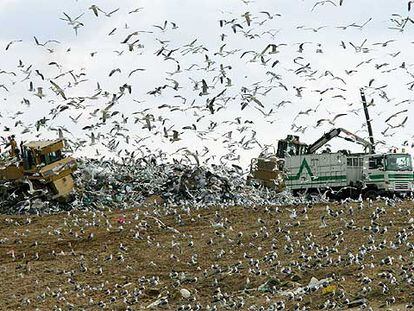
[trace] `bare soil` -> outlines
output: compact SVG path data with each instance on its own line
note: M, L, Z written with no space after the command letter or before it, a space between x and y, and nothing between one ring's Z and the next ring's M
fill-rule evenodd
M199 306L204 310L216 306L217 310L253 310L283 301L289 311L295 305L313 310L325 308L347 309L347 302L362 298L375 310L395 306L404 307L414 300L414 282L412 278L414 247L412 218L414 205L412 200L393 204L383 202L342 204L330 202L328 213L327 205L276 207L237 207L168 208L153 206L143 206L124 211L110 211L80 212L43 216L0 216L0 310L50 310L54 308L65 310L94 310L104 308L111 310L141 310L161 297L166 297L164 309L174 310L184 305ZM331 287L292 297L282 296L281 292L308 285L312 277L319 279L332 278ZM259 291L258 287L270 279L276 280L277 285L268 292ZM190 291L190 298L183 298L179 291L184 288Z

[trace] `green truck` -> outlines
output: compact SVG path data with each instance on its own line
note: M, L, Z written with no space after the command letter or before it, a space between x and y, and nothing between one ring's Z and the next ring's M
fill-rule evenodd
M276 154L266 158L260 157L251 161L249 181L257 180L261 185L273 188L278 191L287 189L295 193L315 193L328 192L332 194L351 195L355 194L370 198L374 198L380 195L411 195L414 190L414 179L412 163L412 156L404 151L400 152L394 151L386 153L375 153L375 146L372 129L364 93L361 88L361 96L368 128L369 140L364 139L342 128L335 128L324 134L312 144L306 144L299 141L299 137L294 135L288 135L286 139L279 140ZM354 153L344 150L336 152L332 152L328 149L319 152L331 139L339 137L363 146L364 151L360 153Z

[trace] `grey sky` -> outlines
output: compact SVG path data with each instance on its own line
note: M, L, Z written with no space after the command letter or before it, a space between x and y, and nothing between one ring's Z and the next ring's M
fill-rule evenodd
M0 88L2 123L13 128L17 120L21 119L26 126L68 103L50 89L49 78L64 88L67 97L76 98L95 95L98 81L103 91L98 99L85 99L77 107L70 105L53 119L50 113L44 129L21 135L25 139L32 139L36 133L43 138L57 136L48 129L64 125L71 134L67 134L70 139L86 139L88 142L82 153L93 154L96 149L106 152L100 143L90 146L88 135L108 132L117 126L106 139L100 141L105 143L115 137L125 147L123 135L131 136L129 150L136 148L131 143L136 138L149 137L143 144L171 152L186 146L191 150L202 152L204 145L219 155L226 153L229 144L233 146L232 154L236 159L240 155L243 164L261 149L256 143L244 144L252 137L262 144L273 144L292 130L290 125L299 112L318 107L317 111L296 117L295 125L308 127L301 139L309 143L334 126L326 122L318 128L313 128L320 118L331 118L340 112L349 114L335 121L335 126L350 129L365 137L363 114L359 115L350 111L361 108L358 89L374 78L373 87L388 86L384 89L389 100L382 97L379 90L367 90L368 97L375 100L371 110L376 136L391 145L400 146L405 139L412 143L412 108L409 102L398 103L412 98L408 83L414 80L411 74L413 59L413 24L408 22L404 31L393 30L392 14L412 15L404 1L344 0L343 6L334 6L329 3L312 8L316 1L286 0L282 1L258 0L247 5L239 0L219 1L167 0L143 1L1 0L0 5L0 70L16 72L16 76L9 74L0 74L0 81L9 91ZM119 111L104 125L88 130L81 129L100 122L99 117L113 96L125 82L132 85L132 94L123 96L109 112ZM251 54L240 58L243 52L252 50L260 53L270 43L288 45L279 47L277 54L263 56L269 62L264 66L258 58L253 63ZM392 113L405 109L409 110L392 120L390 124L396 124L408 116L405 128L389 129L385 134L397 133L391 137L384 137L379 133L388 127L384 122ZM241 112L244 86L252 93L255 84L262 86L255 95L265 109L252 102ZM131 53L122 41L133 31L151 31L136 36L143 48L135 47ZM177 67L176 61L154 54L163 46L157 39L170 42L165 44L166 50L177 49L172 55L180 64L181 72L173 74ZM77 36L70 25L60 19L64 12L73 17L83 14ZM227 101L217 101L213 115L206 106L206 101L224 90ZM158 86L174 84L166 77L179 82L179 89L165 88L158 97L146 94ZM209 95L200 96L190 78L199 82L203 79L209 84ZM220 29L219 19L234 20L244 27L234 34L230 24ZM106 12L121 8L109 18L102 13L97 18L89 8L93 3ZM29 90L29 80L36 87L43 87L46 98L39 99ZM196 39L195 45L206 48L196 53L185 53L185 45ZM231 87L219 82L220 64L227 68L224 73L231 81ZM33 35L43 42L50 39L60 40L60 44L48 44L47 48L35 45ZM144 128L144 115L153 115L155 128L150 131ZM292 61L298 56L297 62L305 65L309 63L310 69L304 74L294 73L301 66ZM179 29L172 29L170 22L164 32L152 25L163 25L164 20L176 23ZM353 24L361 24L373 18L362 30L352 26L344 30L336 27ZM70 74L55 78L70 70L85 82L75 83ZM367 53L355 50L350 44L359 45L366 39L364 47L369 49ZM182 132L180 141L171 143L172 130ZM248 27L242 15L248 11L253 18L252 26ZM282 14L264 22L266 15L260 11ZM163 104L178 106L181 110L157 109ZM237 51L231 55L225 56L217 54L224 43L223 51ZM15 39L24 40L13 44L6 52L6 44ZM147 69L128 77L129 72L136 68ZM300 42L307 42L302 53L297 52ZM122 71L109 77L109 71L119 67ZM272 109L274 114L266 118L256 107L267 113ZM22 81L28 74L21 72L31 66L29 79ZM302 96L298 98L295 87L303 87ZM397 40L384 46L372 44L392 40ZM168 138L163 137L163 127L170 129ZM139 7L144 7L139 12L131 14L127 12ZM197 131L181 128L196 124ZM292 102L277 108L277 104L284 100ZM272 77L270 71L281 79L268 81ZM237 117L241 117L241 124L231 123ZM30 106L21 103L23 98L30 100ZM34 71L38 70L45 76L44 81ZM335 88L319 95L317 91L331 88ZM328 26L317 31L304 29ZM344 80L333 79L327 71ZM17 135L25 126L17 125ZM122 114L130 118L123 124ZM77 123L70 120L81 114ZM224 41L219 40L222 33L226 35ZM19 69L19 58L25 66ZM278 81L289 89L278 87ZM206 54L211 64L207 69ZM24 113L14 118L17 110ZM107 36L116 27L115 35ZM98 109L96 117L89 114ZM55 61L60 67L48 64ZM267 30L277 33L272 37ZM185 103L178 95L188 99ZM347 75L346 71L358 70ZM243 122L250 119L254 124ZM340 46L342 40L347 48ZM119 57L115 50L123 53ZM369 61L357 67L362 61ZM102 96L106 90L109 96ZM277 65L270 67L278 59ZM337 146L347 146L337 142ZM267 91L266 95L258 94Z

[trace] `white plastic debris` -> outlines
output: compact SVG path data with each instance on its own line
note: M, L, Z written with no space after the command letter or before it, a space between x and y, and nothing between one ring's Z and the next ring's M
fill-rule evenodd
M184 288L183 288L181 289L180 290L180 294L181 294L183 298L187 299L190 298L191 294L192 293L188 290Z
M290 296L294 295L294 296L298 295L302 295L309 291L312 291L317 290L331 283L334 280L331 278L327 278L319 280L313 276L307 286L299 287L293 290L282 291L278 292L278 294L289 297Z

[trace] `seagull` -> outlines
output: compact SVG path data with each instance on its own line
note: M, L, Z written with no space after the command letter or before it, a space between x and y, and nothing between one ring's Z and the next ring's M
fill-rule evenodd
M92 5L88 8L93 11L94 14L97 18L99 15L99 11L101 11L98 6L97 6L93 4L94 5Z
M63 99L66 100L67 100L66 96L64 92L61 87L51 80L50 81L50 82L54 88L56 92L57 93L62 96Z
M43 94L43 89L42 87L38 87L37 89L37 93L33 94L36 96L40 98L41 99L43 99L46 95Z
M64 12L63 11L63 16L64 14L65 18L60 18L61 20L69 22L68 23L68 25L72 26L72 28L74 29L76 36L78 33L78 29L82 26L84 26L84 24L78 20L85 14L83 13L75 18L71 18L69 15Z
M36 44L36 45L41 46L45 46L50 43L55 43L60 44L60 42L56 40L48 40L43 43L40 43L36 36L34 36L34 40Z
M386 123L389 121L393 118L397 116L402 113L409 112L407 111L409 110L405 109L403 110L402 110L393 114L386 119L385 122Z
M363 46L367 41L367 39L366 39L360 44L362 45L357 46L359 45L355 45L351 42L348 43L355 49L355 52L361 52L363 48Z
M337 6L336 3L335 3L331 0L321 0L323 1L319 1L315 3L311 10L312 11L314 11L315 8L320 5L322 6L328 3L336 7ZM342 3L339 4L342 5Z
M4 84L0 84L0 88L2 88L6 91L9 92L9 90Z
M128 74L128 78L135 73L139 71L145 71L146 69L141 68L137 68L133 70Z
M115 68L117 69L112 69L110 73L109 72L109 77L110 77L117 72L120 73L121 73L121 69L119 68Z
M23 41L21 40L13 40L11 41L7 44L5 49L6 51L9 50L9 49L13 44L18 43Z
M144 9L143 7L139 7L137 8L132 10L127 13L129 14L137 13Z
M276 16L279 16L280 18L281 14L277 13L273 14L273 15L267 11L261 11L258 13L263 14L264 14L269 18L267 19L272 19Z
M404 126L408 119L408 116L406 116L401 123L400 123L396 125L390 125L389 124L390 128L395 129L395 128L404 127Z
M380 46L385 47L390 43L397 41L395 40L391 39L393 40L388 40L384 42L381 42L373 43L373 45L382 45Z

